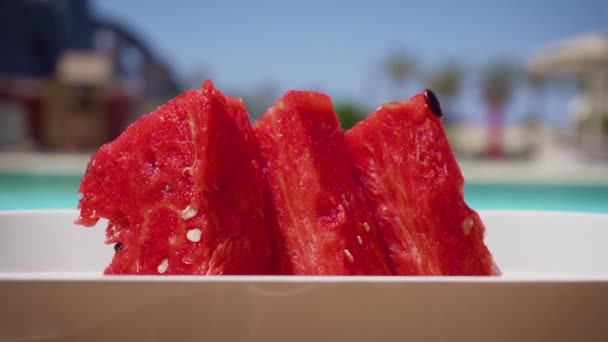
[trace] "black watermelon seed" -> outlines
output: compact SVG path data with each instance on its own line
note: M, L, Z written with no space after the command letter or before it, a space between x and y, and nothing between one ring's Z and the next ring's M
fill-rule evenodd
M438 117L444 116L443 115L439 101L433 91L427 88L424 92L426 103L430 110Z
M123 246L121 242L119 242L115 244L114 247L115 252L117 252L121 251Z

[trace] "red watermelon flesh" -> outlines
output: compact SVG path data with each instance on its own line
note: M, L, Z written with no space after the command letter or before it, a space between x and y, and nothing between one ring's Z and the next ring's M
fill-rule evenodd
M356 183L351 162L346 152L344 136L329 97L318 93L302 91L289 91L254 125L264 164L264 170L270 190L275 219L275 266L277 274L318 275L379 275L392 273L386 255L381 246L376 227L365 204L361 189Z
M105 274L268 274L271 269L271 255L265 185L259 161L258 149L245 107L241 101L222 95L208 80L200 90L187 91L131 125L115 140L105 145L92 157L80 186L81 199L79 203L80 215L76 223L91 227L101 218L109 219L106 243L119 243L114 257Z
M477 213L469 208L464 200L463 192L464 180L446 136L440 119L429 108L422 93L404 102L394 102L383 105L368 117L345 133L347 145L364 188L366 196L396 272L401 275L493 275L499 272L488 249L484 243L485 228Z

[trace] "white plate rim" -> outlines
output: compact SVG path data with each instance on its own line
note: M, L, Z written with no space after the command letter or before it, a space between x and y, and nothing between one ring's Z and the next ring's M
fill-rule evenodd
M238 284L248 285L265 284L301 284L305 285L340 284L456 284L511 284L522 283L526 284L537 283L597 283L608 284L608 275L587 275L583 277L574 275L552 274L535 275L523 274L492 276L350 276L297 276L253 275L239 276L235 275L213 276L185 276L167 275L107 276L102 274L84 273L50 273L38 272L32 273L0 272L0 283L15 282L78 282L89 283L93 282L112 283L167 283ZM482 218L486 215L523 216L549 215L559 217L586 217L604 220L608 220L608 214L570 211L528 210L476 210ZM78 209L20 209L18 210L0 210L0 218L8 216L18 216L74 214L74 221L77 217Z

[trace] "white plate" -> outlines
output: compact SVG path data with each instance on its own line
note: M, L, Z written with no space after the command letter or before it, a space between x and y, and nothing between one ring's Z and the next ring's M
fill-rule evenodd
M112 247L103 245L104 236L103 223L94 229L73 226L77 211L0 211L0 341L158 340L255 341L343 341L457 340L464 339L484 341L539 341L608 340L608 238L608 215L544 212L480 211L487 227L487 243L504 274L500 277L158 277L104 277L100 274L113 253Z

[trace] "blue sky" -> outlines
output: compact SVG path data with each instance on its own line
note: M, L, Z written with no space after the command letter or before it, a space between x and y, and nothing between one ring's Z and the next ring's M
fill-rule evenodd
M96 15L123 20L131 29L137 32L181 75L189 75L201 70L208 70L218 87L228 89L250 88L268 82L276 83L281 91L290 88L305 88L323 90L335 98L349 98L372 105L391 98L383 91L369 93L369 88L380 87L381 83L371 83L378 63L391 49L407 49L418 61L422 69L430 69L453 59L465 65L470 72L467 88L460 101L460 108L469 118L481 117L483 109L474 83L475 72L495 58L507 58L517 63L525 63L527 56L537 48L563 38L590 31L608 31L608 2L600 0L510 1L307 1L148 1L98 0L93 4ZM559 92L550 92L546 106L552 113L547 115L557 123L565 114L563 95ZM524 95L519 94L509 110L515 119L525 108ZM422 85L414 84L403 97L411 95Z

